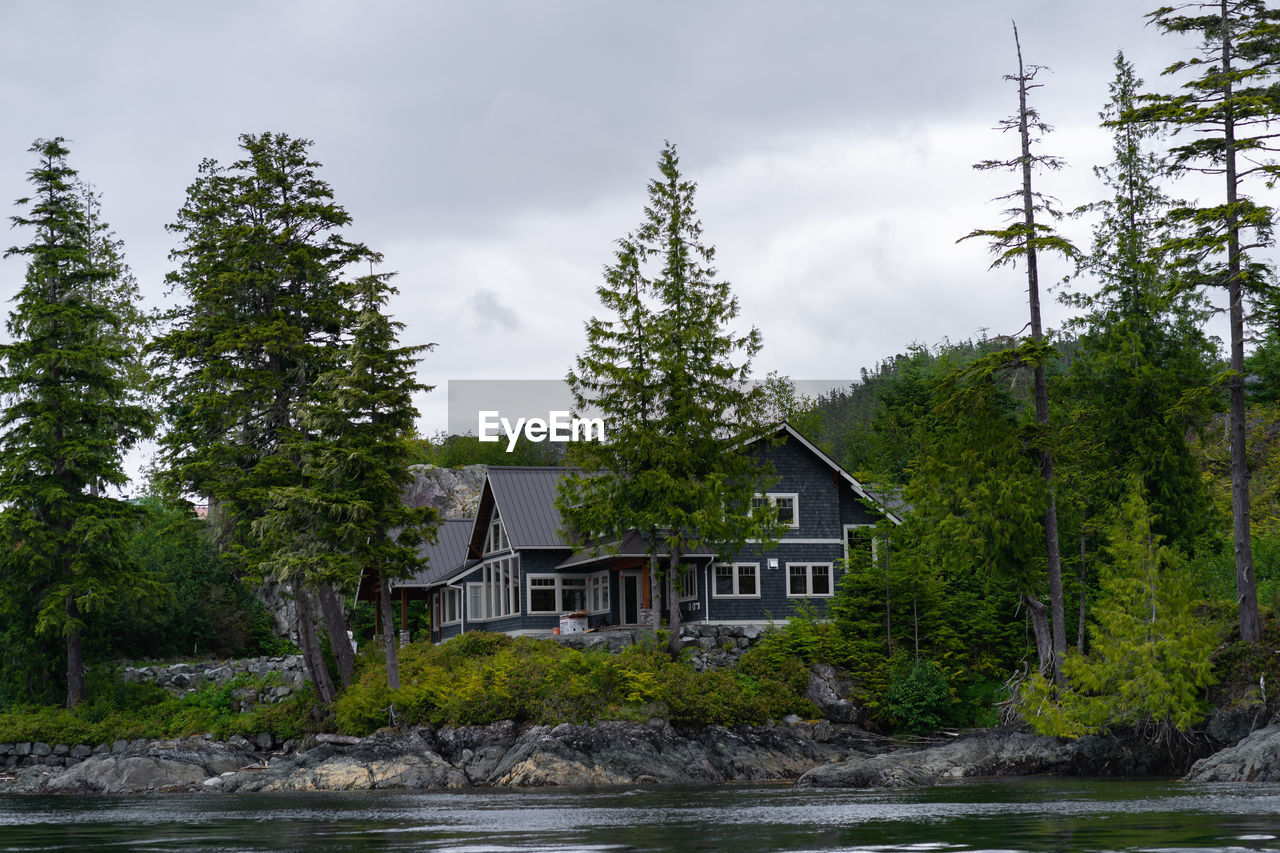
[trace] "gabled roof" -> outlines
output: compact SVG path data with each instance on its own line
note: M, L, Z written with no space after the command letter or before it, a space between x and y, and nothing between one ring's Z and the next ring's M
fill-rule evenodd
M412 578L394 582L393 587L424 587L433 585L443 580L462 564L466 556L466 550L473 524L473 519L444 519L437 529L437 541L433 543L423 543L418 550L418 556L428 561L427 567Z
M645 558L650 556L648 537L637 530L629 530L619 539L614 538L594 543L589 546L581 548L557 565L556 569L566 569L619 558ZM690 558L710 558L715 556L715 550L699 542L696 546L685 549L680 556ZM660 541L652 554L664 560L669 550L665 541Z
M889 509L885 502L873 496L871 492L830 457L788 423L784 422L772 435L777 436L785 433L837 473L851 487L854 492L870 506L881 511L895 524L901 524L901 518ZM764 438L757 438L747 444L752 444Z
M572 548L562 527L560 515L555 502L560 480L573 469L553 466L490 466L482 489L474 528L469 540L469 556L480 557L489 519L495 504L512 549L547 548Z

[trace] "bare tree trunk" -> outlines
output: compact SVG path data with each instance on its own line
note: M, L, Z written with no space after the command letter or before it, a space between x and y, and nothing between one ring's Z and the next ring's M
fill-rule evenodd
M82 637L78 628L71 628L66 635L67 687L66 707L70 710L85 699L85 689L84 682L85 676L83 654ZM74 596L69 594L65 599L65 613L69 620L78 621L80 615Z
M388 687L392 690L398 690L400 686L398 667L397 640L392 611L389 580L380 575L378 581L379 610L382 615L382 638L386 662Z
M1231 374L1228 380L1229 398L1230 464L1232 487L1233 535L1241 640L1254 642L1260 639L1261 627L1252 554L1249 491L1250 475L1246 452L1246 416L1244 394L1244 328L1239 231L1240 227L1234 211L1238 201L1238 181L1234 116L1231 104L1232 96L1231 27L1227 25L1229 12L1227 0L1222 0L1221 55L1225 112L1223 119L1224 141L1224 167L1227 193L1228 281Z
M1082 655L1085 650L1086 620L1087 588L1086 547L1086 538L1082 528L1080 536L1080 563L1078 571L1078 580L1080 588L1079 597L1078 627L1077 648Z
M1052 671L1053 657L1052 642L1048 622L1047 611L1044 605L1032 593L1024 592L1020 594L1022 602L1028 609L1036 644L1040 674L1047 675Z
M329 705L336 698L336 691L324 660L314 626L314 611L309 592L295 583L294 588L297 606L298 634L305 664L310 675L319 701L323 705Z
M679 548L672 548L672 552L669 557L666 586L668 597L669 629L668 651L673 659L678 657L682 649L680 634L682 623L682 615L680 609L677 583L679 566Z
M1047 444L1050 421L1045 368L1042 362L1036 365L1034 372L1034 391L1036 422L1040 429L1039 450L1041 473L1048 491L1048 498L1043 516L1052 623L1052 652L1051 659L1054 681L1061 686L1065 684L1061 671L1061 659L1066 649L1064 597L1061 574L1058 526L1053 478L1053 455ZM1030 148L1029 115L1027 104L1027 79L1015 25L1014 31L1019 65L1019 126L1021 141L1022 193L1024 222L1027 232L1025 240L1031 336L1037 342L1043 341L1038 284L1038 268L1035 241L1034 196L1032 190L1032 156Z
M343 688L349 687L353 679L354 667L354 657L348 637L347 622L341 601L332 586L326 583L319 586L316 591L316 595L329 639L330 646L338 666L340 682Z

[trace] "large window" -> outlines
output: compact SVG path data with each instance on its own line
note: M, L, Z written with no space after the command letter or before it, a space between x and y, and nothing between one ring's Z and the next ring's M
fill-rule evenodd
M751 563L738 563L736 564L718 564L714 566L715 580L712 594L716 597L759 597L759 588L758 581L759 565Z
M846 568L853 570L865 570L870 568L875 555L875 540L874 535L875 527L871 525L845 525L845 558Z
M831 564L806 564L788 563L788 596L795 597L831 596L833 592Z
M484 555L509 550L510 546L504 527L495 508L486 536L484 550Z
M769 493L765 495L756 495L752 500L753 510L769 507L773 508L776 513L778 523L784 526L794 528L799 527L798 512L798 495L794 493Z
M483 565L479 573L479 580L467 584L468 604L468 619L475 621L505 617L519 613L519 563L517 555L492 561Z
M461 621L461 608L462 594L461 590L455 587L446 587L441 591L440 612L440 619L441 625L455 624Z
M697 571L693 568L687 566L683 573L678 576L675 582L675 587L677 591L677 596L680 601L684 601L696 599L698 595L697 586Z
M591 576L540 575L528 575L530 613L561 613L585 610L592 612L608 611L610 605L609 580L606 572Z

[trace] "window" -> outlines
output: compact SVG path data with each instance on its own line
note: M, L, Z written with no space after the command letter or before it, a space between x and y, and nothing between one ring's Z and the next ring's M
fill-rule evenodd
M520 613L519 596L519 565L517 555L487 562L481 567L478 580L467 584L468 606L468 619L477 621L514 615Z
M445 587L441 594L441 606L440 621L441 625L455 624L461 621L461 604L462 594L461 590L455 587Z
M845 525L845 559L847 568L853 570L862 570L869 569L875 556L874 525Z
M683 574L678 576L675 582L675 586L678 599L682 601L696 599L698 595L697 588L697 571L692 568L686 568Z
M607 572L591 576L537 575L528 577L529 589L529 613L560 613L584 610L591 612L607 611L610 607L609 580Z
M509 550L510 546L504 527L495 508L486 536L483 554L489 554Z
M833 592L831 564L802 564L788 563L788 597L832 596Z
M770 506L776 509L778 523L786 527L795 528L799 526L798 515L798 495L794 493L770 493L766 495L758 495L752 498L752 511Z
M713 592L714 597L759 597L758 576L759 564L741 563L737 564L718 564L714 567L715 573L715 581Z

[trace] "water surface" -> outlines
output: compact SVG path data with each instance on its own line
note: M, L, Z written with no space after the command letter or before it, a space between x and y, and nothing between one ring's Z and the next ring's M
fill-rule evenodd
M1133 781L1024 778L967 782L921 789L865 791L812 791L781 787L700 787L510 791L479 790L428 793L374 792L339 794L164 795L109 797L0 797L0 851L172 850L267 851L460 851L478 853L517 851L854 851L1192 851L1280 850L1280 785L1193 785L1161 780Z

